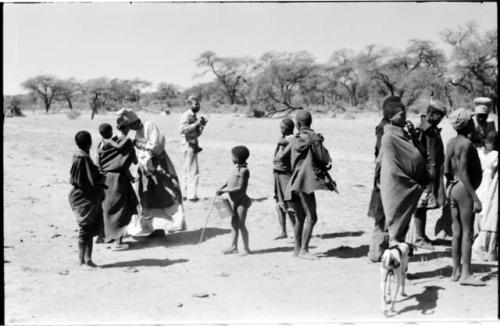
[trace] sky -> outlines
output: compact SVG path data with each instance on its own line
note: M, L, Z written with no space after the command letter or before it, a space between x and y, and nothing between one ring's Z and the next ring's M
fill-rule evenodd
M20 84L28 78L42 73L64 78L74 77L80 80L100 77L121 78L140 78L153 82L153 86L160 82L170 82L185 88L212 77L196 77L198 70L195 60L202 52L210 50L221 56L251 56L257 58L268 51L310 51L318 62L326 62L334 51L344 48L360 50L371 43L403 49L409 40L415 38L434 41L446 51L446 47L440 39L439 32L446 28L452 28L470 21L476 21L481 31L497 28L496 3L312 3L86 3L4 4L4 45L3 49L4 71L4 94L26 93Z

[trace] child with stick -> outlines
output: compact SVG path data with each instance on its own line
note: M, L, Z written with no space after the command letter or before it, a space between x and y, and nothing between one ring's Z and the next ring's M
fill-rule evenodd
M234 254L238 252L237 246L239 233L241 233L244 248L242 253L239 255L245 256L251 253L249 246L248 233L245 222L248 209L251 204L251 200L246 193L250 174L246 162L250 154L248 148L244 146L236 146L231 150L233 163L236 165L236 169L232 172L227 181L216 193L219 196L225 193L229 194L232 204L233 213L231 222L232 230L232 241L231 245L228 249L223 251L223 254Z

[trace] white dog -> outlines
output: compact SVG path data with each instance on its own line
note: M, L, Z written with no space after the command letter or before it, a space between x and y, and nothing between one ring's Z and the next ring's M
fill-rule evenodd
M405 292L405 282L409 259L413 252L412 244L404 243L399 243L385 250L382 256L381 263L381 278L382 300L382 306L384 314L389 312L394 312L394 306L398 292L401 286L401 296L407 296ZM395 290L392 294L392 299L391 296L391 290L390 283L391 274L396 281L396 286Z

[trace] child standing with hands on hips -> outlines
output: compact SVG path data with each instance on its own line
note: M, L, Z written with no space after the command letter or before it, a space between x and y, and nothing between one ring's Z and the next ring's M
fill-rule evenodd
M231 150L233 163L236 165L236 169L232 172L227 181L216 193L219 196L225 193L229 194L229 198L231 199L233 212L231 223L232 229L232 241L231 245L228 249L223 251L223 254L234 254L238 252L237 246L239 233L241 233L244 248L240 255L245 256L251 253L249 246L248 233L245 222L248 209L251 204L251 199L247 196L246 191L248 186L248 182L250 174L246 162L250 154L248 148L244 146L236 146Z

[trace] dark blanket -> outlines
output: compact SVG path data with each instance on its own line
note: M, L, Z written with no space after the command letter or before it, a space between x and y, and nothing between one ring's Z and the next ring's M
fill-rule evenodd
M141 206L144 208L156 209L167 208L173 205L177 202L182 202L182 196L179 181L174 166L166 152L164 151L159 155L153 156L152 161L155 170L153 174L149 175L139 169L139 194Z
M121 229L129 224L132 215L137 214L138 199L131 184L129 168L132 162L136 161L134 148L130 140L126 145L119 150L109 146L104 146L98 150L99 166L105 177L105 182L107 187L102 205L103 209L104 223L104 232L107 240L118 239L121 235Z
M388 228L390 240L404 242L405 238L411 218L415 211L419 199L422 193L424 187L428 181L428 175L424 158L419 151L413 144L410 137L404 132L402 128L392 125L386 125L384 128L384 135L382 138L380 155L378 159L381 165L380 178L380 189L383 207L386 218L386 224Z
M69 203L76 216L77 222L80 228L79 233L79 239L83 241L97 234L102 220L102 209L101 205L103 193L102 190L104 187L103 178L87 153L80 151L74 155L72 165L70 172L70 183L73 187L69 194Z
M331 159L327 149L323 145L323 138L319 135L309 128L302 127L296 135L290 139L289 146L286 148L290 150L292 173L290 181L287 186L285 196L285 200L291 200L294 193L297 194L301 192L308 194L312 193L316 190L334 190L331 188L331 178L327 171L330 167ZM285 150L282 155L286 155L287 150Z

